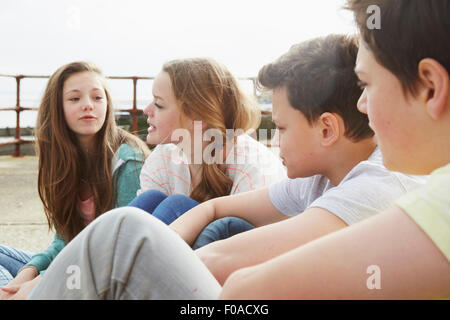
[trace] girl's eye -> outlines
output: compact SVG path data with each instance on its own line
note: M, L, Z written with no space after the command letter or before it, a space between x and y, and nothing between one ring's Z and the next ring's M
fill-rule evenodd
M158 109L162 109L163 107L155 102L154 104Z
M101 96L96 96L95 99L96 100L98 101L103 99L103 97Z
M79 101L79 98L78 97L75 97L68 99L73 102Z
M367 85L368 84L360 80L358 80L357 84L363 91Z

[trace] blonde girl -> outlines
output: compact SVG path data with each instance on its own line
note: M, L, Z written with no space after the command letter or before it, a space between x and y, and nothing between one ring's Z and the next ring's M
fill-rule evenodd
M154 101L144 109L149 125L147 143L157 146L144 164L140 178L143 193L133 201L132 205L150 212L168 225L186 211L200 203L213 198L239 193L264 187L287 176L280 160L266 146L249 136L248 132L256 129L260 122L260 112L255 103L243 93L236 78L220 63L210 58L191 58L171 61L164 64L161 71L154 80L153 89ZM232 229L220 238L252 228L247 222L236 218L225 218L226 228ZM209 140L205 135L212 130L215 134L214 139ZM212 156L215 161L207 161L205 154Z

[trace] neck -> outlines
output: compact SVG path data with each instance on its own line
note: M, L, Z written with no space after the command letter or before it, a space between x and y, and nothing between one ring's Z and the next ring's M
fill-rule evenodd
M86 154L87 154L91 153L94 149L95 144L95 140L94 137L93 137L81 136L83 137L79 137L79 142L81 147Z
M344 178L359 162L367 160L374 151L376 147L376 144L373 138L369 138L355 143L346 139L340 146L336 146L336 151L329 155L327 161L329 166L324 174L331 182L336 187Z

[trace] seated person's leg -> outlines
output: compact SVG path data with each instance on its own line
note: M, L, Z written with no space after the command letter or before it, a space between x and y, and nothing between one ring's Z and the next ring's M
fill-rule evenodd
M174 221L180 216L191 209L199 204L198 202L188 197L181 194L174 194L169 196L161 202L153 212L153 215L168 225Z
M31 292L29 299L217 299L221 289L220 285L194 252L178 235L159 220L150 215L144 214L138 208L122 207L103 214L89 225L71 241L58 255L47 270L41 280Z
M239 233L244 232L250 230L254 228L250 223L243 219L235 217L225 217L212 222L200 233L192 247L194 250L213 242L216 241L228 238Z
M17 249L4 245L0 245L0 267L4 267L0 272L0 287L7 285L17 274L20 269L26 264L30 261L33 254L29 252L22 250Z
M8 270L1 265L0 266L0 288L1 288L5 286L14 278Z
M153 213L155 209L163 200L167 198L167 195L157 190L148 190L144 192L143 192L129 203L128 206L133 207L135 207L143 210L151 214Z

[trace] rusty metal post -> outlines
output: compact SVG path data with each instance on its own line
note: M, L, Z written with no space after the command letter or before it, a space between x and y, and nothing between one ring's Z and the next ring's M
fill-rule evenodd
M256 90L257 85L256 78L253 77L252 79L253 85L253 93L256 100L257 97L257 88Z
M137 114L138 116L137 103L137 77L133 77L133 109L131 113L132 123L132 133L136 135L137 135L138 131L138 119Z
M24 77L21 75L17 76L16 77L16 82L17 86L16 93L17 94L16 99L16 120L15 141L16 139L15 147L15 151L13 157L22 157L21 152L21 138L20 117L20 112L22 111L20 105L20 80Z

